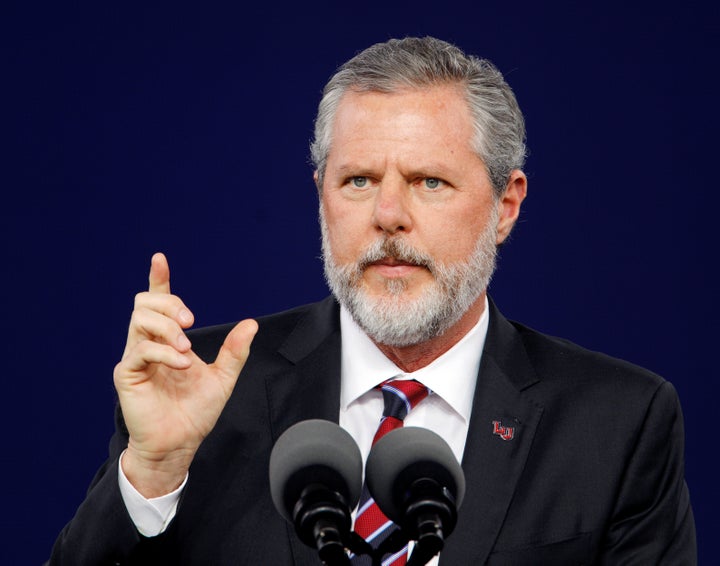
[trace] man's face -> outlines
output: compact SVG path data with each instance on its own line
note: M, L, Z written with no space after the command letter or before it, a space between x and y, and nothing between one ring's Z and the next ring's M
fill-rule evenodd
M371 337L383 344L401 346L419 343L443 332L481 298L494 268L495 248L506 236L502 199L496 201L484 164L472 149L473 127L469 109L459 89L451 86L440 86L419 90L408 90L393 94L347 92L339 104L333 125L332 142L322 187L321 214L326 274L333 291ZM498 232L498 221L504 227Z

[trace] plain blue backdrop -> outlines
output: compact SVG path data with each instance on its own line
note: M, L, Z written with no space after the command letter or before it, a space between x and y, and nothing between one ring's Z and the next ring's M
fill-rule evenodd
M503 2L387 2L212 4L193 6L114 3L29 3L5 6L1 19L3 165L0 172L3 283L2 400L2 565L40 564L49 554L54 538L73 514L107 449L115 400L111 371L121 355L134 294L145 287L151 253L162 250L170 259L173 289L194 310L199 326L273 312L326 295L321 269L316 197L307 151L321 87L339 64L373 42L406 35L436 35L495 62L514 89L527 118L529 195L511 242L504 249L490 292L508 317L652 369L674 382L684 406L687 438L687 477L697 521L701 564L719 564L716 405L720 397L715 360L719 320L715 263L717 259L718 5Z

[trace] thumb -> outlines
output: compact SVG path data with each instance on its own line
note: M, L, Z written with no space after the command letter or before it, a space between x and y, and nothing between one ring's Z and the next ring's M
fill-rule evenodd
M237 324L228 335L219 351L213 366L221 372L225 378L235 380L242 369L248 357L252 341L258 329L258 325L256 321L251 319L246 319Z

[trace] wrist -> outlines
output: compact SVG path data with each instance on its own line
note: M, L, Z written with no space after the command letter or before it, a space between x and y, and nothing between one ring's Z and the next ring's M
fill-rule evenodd
M172 492L181 486L185 480L193 457L182 450L177 453L167 454L160 457L146 454L134 447L130 443L122 456L120 463L122 472L135 489L147 499L159 497Z

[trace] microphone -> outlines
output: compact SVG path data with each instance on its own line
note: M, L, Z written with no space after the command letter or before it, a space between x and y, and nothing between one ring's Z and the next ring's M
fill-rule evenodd
M318 419L299 422L288 429L278 438L271 452L269 467L269 474L271 497L278 512L295 527L296 533L305 544L317 550L321 561L330 566L350 565L346 547L357 553L365 553L364 542L351 535L351 509L355 507L360 497L362 482L362 458L358 447L349 433L334 423Z
M439 435L425 428L413 427L403 427L387 432L372 448L366 464L366 483L375 501L386 516L400 527L399 536L386 538L387 545L380 552L389 552L397 550L409 540L417 541L407 566L423 565L443 549L445 540L454 530L457 520L457 511L461 504L465 493L465 481L464 474L450 447Z

